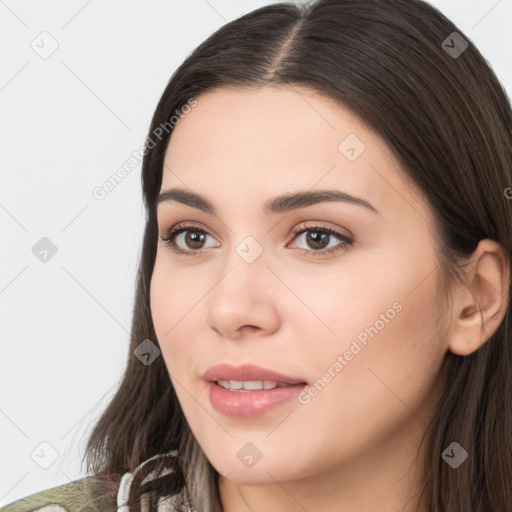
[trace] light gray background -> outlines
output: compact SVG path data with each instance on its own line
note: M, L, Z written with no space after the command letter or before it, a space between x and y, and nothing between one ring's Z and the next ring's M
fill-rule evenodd
M1 324L0 447L0 506L22 497L84 476L79 467L85 439L92 425L114 393L126 361L137 261L141 243L144 215L140 189L140 164L101 201L94 198L91 191L102 184L143 145L155 105L173 71L198 44L223 24L255 8L274 2L263 0L120 1L76 0L68 1L0 0L0 32L3 38L0 50L0 160L1 176L0 199L1 248L0 297ZM512 91L512 0L439 0L433 2L480 48L511 95ZM59 251L44 264L32 253L32 248L44 236L54 243ZM30 45L50 50L52 41L45 31L59 44L56 51L44 60Z

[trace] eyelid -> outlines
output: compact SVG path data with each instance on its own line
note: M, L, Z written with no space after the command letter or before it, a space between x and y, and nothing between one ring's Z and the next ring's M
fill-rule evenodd
M329 257L336 253L349 250L353 246L355 239L350 231L350 235L343 234L340 228L333 228L326 225L321 221L307 221L301 223L293 228L288 236L293 235L291 242L295 240L305 232L314 231L327 233L329 236L337 238L340 242L333 247L326 249L324 248L319 250L298 248L296 249L307 256L311 255L316 258ZM184 232L197 230L216 240L207 230L189 221L184 221L173 225L167 231L166 236L159 235L160 240L174 252L178 255L187 256L195 256L204 253L206 249L180 249L174 240ZM289 247L290 242L287 242L286 247Z
M200 223L193 221L188 221L184 220L173 224L168 228L162 227L163 235L159 235L160 239L163 236L169 236L170 233L174 233L181 230L182 231L194 230L201 231L205 233L214 239L218 240L217 236L210 230L206 228Z
M320 231L320 230L324 230L336 236L349 240L353 242L355 238L351 231L345 228L337 227L333 227L326 223L322 221L304 221L299 224L290 231L290 235L296 235L304 231L312 230L316 229Z
M335 236L340 236L353 241L354 237L351 231L346 228L336 227L332 227L322 221L316 221L303 221L290 230L288 236L295 235L301 231L316 229L320 228L332 232ZM187 230L188 229L196 229L199 231L203 231L213 238L216 238L209 229L204 228L201 224L194 221L181 221L164 230L166 236L170 231L176 231L179 229ZM339 231L345 231L345 234Z

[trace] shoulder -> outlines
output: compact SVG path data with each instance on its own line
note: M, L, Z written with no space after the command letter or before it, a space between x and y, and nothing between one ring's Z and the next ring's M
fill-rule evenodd
M144 461L132 472L127 472L122 475L108 474L97 474L79 479L65 484L32 494L0 508L0 512L112 512L116 510L124 512L130 512L128 505L128 497L133 486L134 493L140 500L141 510L148 511L152 510L152 503L156 502L158 511L165 512L192 510L189 505L188 494L177 456L176 450L170 452L155 455ZM168 464L158 471L154 467L163 456L167 459Z
M112 483L105 482L94 476L89 476L65 484L35 493L1 507L0 512L99 512L115 510L116 506L115 494L112 491L113 487Z

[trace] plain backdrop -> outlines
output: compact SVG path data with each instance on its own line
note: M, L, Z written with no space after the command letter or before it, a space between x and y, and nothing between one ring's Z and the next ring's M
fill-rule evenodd
M275 2L259 0L120 1L74 0L70 1L0 0L0 163L1 175L0 197L1 253L0 278L1 343L0 370L0 505L85 476L80 466L84 443L92 425L114 394L127 358L136 269L142 237L144 214L141 196L139 163L102 201L94 197L93 190L104 183L143 144L156 103L174 70L199 43L228 21L258 7ZM438 0L433 2L476 44L512 95L512 0Z

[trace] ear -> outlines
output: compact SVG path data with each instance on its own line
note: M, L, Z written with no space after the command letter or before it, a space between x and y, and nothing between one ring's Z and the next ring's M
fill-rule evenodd
M495 241L489 239L485 239L480 242L464 269L466 285L457 285L452 312L452 322L448 342L450 351L458 355L466 356L477 350L496 332L506 313L509 301L510 271L510 265L508 256L502 245Z

